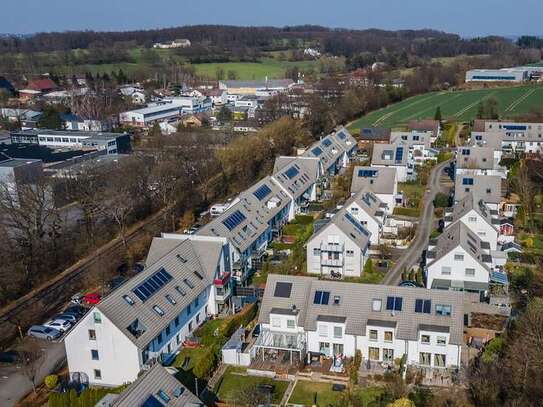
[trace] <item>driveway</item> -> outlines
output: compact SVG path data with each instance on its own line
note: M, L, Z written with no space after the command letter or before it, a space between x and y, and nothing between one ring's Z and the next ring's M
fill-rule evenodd
M450 160L437 164L432 171L430 175L429 183L423 199L424 206L419 219L419 223L415 233L414 239L391 270L387 274L381 284L394 285L398 285L401 281L401 274L404 269L409 269L420 261L421 254L426 247L432 230L434 217L434 210L433 201L437 193L441 191L442 187L440 183L440 177L445 167L449 166Z
M0 368L0 407L11 407L23 397L27 394L32 391L32 384L23 372L21 366L17 365L2 365ZM63 341L55 342L50 342L43 340L37 340L25 337L23 344L17 348L25 350L25 345L27 345L32 341L37 341L44 355L37 377L36 383L42 383L45 377L58 369L64 362L66 357L64 343Z

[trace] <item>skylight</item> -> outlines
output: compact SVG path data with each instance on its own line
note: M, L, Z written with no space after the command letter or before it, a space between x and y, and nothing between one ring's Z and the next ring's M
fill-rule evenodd
M290 179L291 179L298 175L299 174L299 170L295 167L293 166L286 170L284 174Z
M156 305L155 306L154 304L153 309L159 316L164 316L165 314L165 313L160 306Z
M323 291L317 290L316 292L315 290L314 300L314 304L321 305L328 305L329 301L330 293L329 291Z

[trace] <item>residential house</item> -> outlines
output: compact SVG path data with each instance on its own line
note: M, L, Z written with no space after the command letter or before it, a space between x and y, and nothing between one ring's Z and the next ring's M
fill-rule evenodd
M379 200L386 204L386 212L390 214L392 213L397 204L401 203L403 199L398 195L397 178L397 168L356 166L353 171L351 187L351 194L355 194L367 188L376 194Z
M349 207L342 209L331 217L328 223L321 225L310 238L307 243L307 273L323 275L334 278L355 277L361 276L363 267L369 256L370 238L371 234L362 223L353 216Z
M321 173L327 175L334 175L349 164L350 158L356 151L357 147L356 141L344 127L328 135L321 140L314 143L303 153L303 157L314 157L319 159L321 164Z
M397 182L405 182L410 179L414 179L415 177L413 166L408 163L409 159L409 148L402 145L388 144L374 144L371 165L373 167L378 167L395 168L397 173Z
M386 212L387 204L381 201L374 192L373 193L369 187L366 187L353 195L344 205L345 210L349 213L364 226L365 229L370 232L370 245L378 245L380 240L387 217Z
M391 142L390 139L391 132L390 128L374 127L365 127L360 130L360 140L359 142L363 145L371 144L376 143L381 143L388 144Z
M43 113L39 111L35 111L27 109L13 108L0 108L0 118L4 118L12 123L20 123L21 129L31 129L36 128L38 120L40 119Z
M221 241L201 241L185 239L178 236L167 238L154 239L143 271L123 284L90 310L72 329L64 339L68 366L71 375L78 374L88 378L89 384L100 386L116 386L135 381L141 371L158 362L171 360L184 341L211 315L218 313L218 294L215 289L216 280L229 280L228 245Z
M432 132L432 143L440 137L441 133L441 126L439 120L425 119L421 119L417 120L412 120L408 122L408 128L410 131L423 132Z
M459 174L455 177L454 198L455 204L463 200L467 194L471 193L474 199L478 202L482 200L491 210L498 210L503 200L502 187L503 180L501 176L495 175L481 175L474 171L474 173Z
M390 137L391 141L390 143L408 148L409 153L408 160L408 165L420 165L428 160L437 161L437 155L439 151L431 147L433 134L432 132L409 131L411 132L392 132Z
M185 386L172 374L167 371L161 364L157 363L145 371L142 375L119 394L108 393L95 407L118 407L151 406L192 407L203 407L204 403Z
M492 147L502 151L504 153L528 153L535 154L543 151L543 123L520 123L510 122L484 121L477 130L472 132L471 140L472 144Z
M230 95L257 95L268 96L271 94L287 92L294 84L294 81L290 79L266 79L264 80L231 80L219 81L219 89L224 90Z
M54 91L59 89L58 85L51 79L47 77L42 77L44 78L39 78L31 80L27 83L26 89L27 89L39 92L43 94Z
M190 40L188 39L177 39L172 41L163 43L157 43L153 44L153 48L163 49L184 48L190 47L192 44Z
M501 166L500 163L502 154L501 150L497 150L491 147L467 146L462 146L457 149L456 154L456 167L455 171L456 175L474 174L479 175L494 175L499 176L504 179L507 177L507 169Z
M506 274L499 271L500 264L490 254L491 247L489 242L482 239L476 234L462 221L457 221L444 230L442 234L435 239L431 240L428 247L426 273L426 287L432 289L455 290L484 293L489 290L490 283L494 281L498 282L503 278L507 279Z
M213 89L207 90L203 92L206 97L210 98L213 107L215 107L222 106L226 104L228 100L227 97L227 92L224 90L220 89L216 88L218 89Z
M255 358L266 357L266 351L273 350L290 356L295 361L304 361L314 355L341 360L345 357L353 357L358 349L361 353L364 367L370 362L394 365L395 360L405 357L406 365L440 369L459 367L461 363L463 341L463 326L465 310L463 293L448 291L380 285L373 285L320 280L316 278L269 274L258 320L262 325L262 331L254 346Z

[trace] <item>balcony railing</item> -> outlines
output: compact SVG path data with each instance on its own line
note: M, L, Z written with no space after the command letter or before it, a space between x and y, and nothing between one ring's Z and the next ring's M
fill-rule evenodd
M323 266L342 267L343 267L344 263L343 255L342 257L341 255L339 259L331 259L327 257L321 257L321 265Z
M342 244L326 244L322 243L320 248L321 252L343 252L344 248L344 245Z
M214 285L217 286L224 286L228 284L231 275L230 272L227 272L220 275L216 278L214 280Z

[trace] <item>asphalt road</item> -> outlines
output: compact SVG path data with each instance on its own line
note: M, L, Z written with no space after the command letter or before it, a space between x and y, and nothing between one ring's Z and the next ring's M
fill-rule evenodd
M18 365L2 365L0 368L0 407L11 407L27 394L32 391L32 384L23 372L23 369ZM37 377L36 383L42 383L46 376L57 369L64 361L66 356L63 341L57 342L50 342L26 337L21 348L24 349L25 345L32 341L38 341L44 355Z
M404 269L409 269L416 264L419 263L422 252L426 247L432 230L434 217L434 210L433 201L437 193L441 191L442 187L440 183L440 177L445 167L449 165L450 160L439 164L432 171L430 175L429 186L426 191L423 200L424 205L415 234L415 236L409 247L402 255L391 270L387 274L381 284L392 285L398 285L401 281L401 274Z

